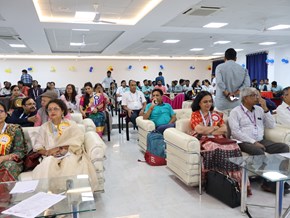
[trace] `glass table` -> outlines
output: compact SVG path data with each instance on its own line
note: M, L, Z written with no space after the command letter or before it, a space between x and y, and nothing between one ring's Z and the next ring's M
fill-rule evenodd
M248 171L249 171L259 176L272 182L276 182L276 193L275 214L275 218L285 217L285 214L289 214L289 208L286 210L284 215L282 217L282 206L284 191L284 183L286 180L290 180L290 153L283 154L273 154L265 155L245 156L241 157L229 158L229 161L233 163L242 167L242 173L241 196L241 210L244 214L246 212L247 186Z
M60 217L67 217L78 218L80 213L85 212L96 211L96 205L94 199L92 190L90 185L88 175L79 175L77 176L67 177L63 177L44 179L40 179L36 189L34 192L13 194L9 194L13 187L15 186L16 182L10 182L0 183L0 212L7 209L24 200L34 195L39 192L43 192L57 194L61 194L66 196L66 198L51 207L36 217L55 217L61 215ZM9 215L6 215L1 213L0 218L13 217Z

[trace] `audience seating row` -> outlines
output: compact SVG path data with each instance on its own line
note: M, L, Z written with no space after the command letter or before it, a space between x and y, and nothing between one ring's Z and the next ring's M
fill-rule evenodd
M82 119L81 114L72 114L72 120L74 120L82 130L85 134L84 150L85 150L93 164L95 168L97 175L99 179L99 191L104 191L104 181L105 183L104 174L104 167L103 162L105 159L105 152L106 146L103 141L95 131L96 127L91 119ZM32 146L38 134L40 127L26 127L23 128L25 140L26 140L30 151L32 150ZM19 180L23 181L24 180L32 180L32 172L24 172L19 175Z

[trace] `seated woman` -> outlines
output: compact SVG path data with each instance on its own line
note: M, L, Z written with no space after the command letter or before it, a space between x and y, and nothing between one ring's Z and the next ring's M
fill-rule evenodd
M33 171L33 179L56 177L63 176L71 176L81 174L87 174L91 180L91 183L93 190L97 190L97 176L93 165L84 151L83 145L84 143L84 134L74 121L67 120L62 118L68 113L66 105L61 99L54 99L47 104L46 109L49 117L49 121L45 123L40 127L39 134L33 146L33 149L43 156L43 160Z
M97 93L93 92L93 88L91 83L87 82L84 86L85 88L86 94L81 97L80 104L80 110L84 118L88 118L92 119L96 126L96 131L99 135L101 138L103 133L105 122L105 116L103 112L105 109L105 98L103 94L101 93Z
M11 85L11 93L9 106L8 111L9 109L9 114L12 114L13 110L19 108L23 107L22 106L22 99L25 98L25 95L21 93L19 87L17 85L13 85L12 87Z
M209 139L214 138L225 138L226 133L227 129L221 114L217 112L213 111L213 101L212 96L209 92L205 91L201 91L196 97L192 105L191 126L193 131L192 135L196 137L200 140L201 148L201 155L203 156L202 177L205 181L206 173L210 170L216 170L221 172L228 173L233 178L237 180L240 185L241 183L241 171L237 165L228 162L226 159L232 157L238 157L242 156L242 154L238 144L234 143L226 144L221 144L214 142ZM250 190L248 185L249 193L250 195Z
M70 113L79 112L79 108L80 96L78 95L77 94L75 86L73 84L69 84L66 86L65 93L59 97L61 98L59 99L63 100L67 107Z
M110 100L111 109L113 109L115 107L116 103L116 93L117 89L115 85L115 82L111 82L110 85L110 87L107 94L108 94L109 102Z
M24 139L22 130L20 126L15 124L8 124L4 122L7 116L7 110L4 104L0 103L0 160L0 182L13 181L17 180L18 176L23 170L23 164L22 160L27 152L27 146Z

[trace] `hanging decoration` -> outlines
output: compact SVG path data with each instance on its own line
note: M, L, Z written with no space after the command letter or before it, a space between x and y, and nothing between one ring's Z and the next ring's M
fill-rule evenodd
M208 71L212 70L212 69L211 65L208 65L207 70L210 70Z
M275 62L273 58L267 58L266 60L266 64L271 64L269 65L274 64L274 62Z
M6 70L5 68L5 73L11 73L13 71L9 68L7 68Z
M282 58L281 61L282 63L287 64L289 63L289 60L286 58Z
M130 65L128 66L128 70L130 70L134 67L131 65Z
M92 73L93 72L93 68L92 65L89 69L89 72Z
M245 68L246 68L246 65L245 64L241 64L242 67Z
M56 72L56 69L53 65L52 67L51 65L50 72Z
M113 67L111 66L109 66L108 69L108 71L113 71Z
M160 70L164 70L164 66L162 65L160 65Z
M194 70L195 68L196 67L192 65L188 68L191 70Z
M68 70L69 68L69 71L74 72L72 71L76 71L76 67L74 66L69 66Z
M144 65L143 68L144 71L147 71L148 70L148 66L146 65Z
M33 67L31 66L27 68L28 71L33 72Z

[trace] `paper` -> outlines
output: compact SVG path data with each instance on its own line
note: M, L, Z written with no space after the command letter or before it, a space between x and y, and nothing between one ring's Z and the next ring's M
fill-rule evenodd
M240 99L238 97L230 96L230 100L232 101L236 101Z
M72 153L68 152L64 155L63 155L56 157L58 160L59 158L59 160L71 155L71 154Z
M31 192L35 191L36 188L39 182L38 180L33 180L29 181L21 181L16 183L14 187L10 192L10 194L21 193Z
M3 214L12 215L25 218L31 218L35 217L41 213L55 204L66 198L66 196L54 194L49 194L42 192L38 193L8 209L2 212Z
M280 153L282 154L278 154L280 155L289 159L290 159L290 153Z

